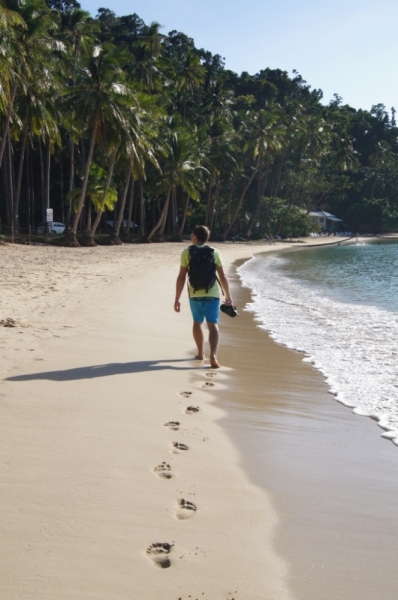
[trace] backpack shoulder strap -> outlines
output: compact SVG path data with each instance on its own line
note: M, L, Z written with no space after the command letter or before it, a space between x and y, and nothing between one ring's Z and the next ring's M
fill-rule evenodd
M221 290L223 296L225 296L225 293L221 283L217 274L216 275L216 280ZM213 253L214 255L215 248L212 247Z
M188 266L189 268L189 264L192 256L193 251L195 247L196 246L192 245L188 247Z
M225 293L221 283L218 277L218 275L216 275L216 280L221 290L223 296L225 296Z

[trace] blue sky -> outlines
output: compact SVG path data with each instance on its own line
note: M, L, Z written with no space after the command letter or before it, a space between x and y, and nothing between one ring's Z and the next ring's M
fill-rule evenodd
M343 97L343 101L356 108L370 109L373 104L383 103L389 111L392 106L398 109L398 0L380 0L371 2L363 0L252 0L248 3L243 0L146 0L142 3L131 0L80 0L83 8L95 15L99 7L109 8L119 16L136 12L146 23L158 20L164 27L161 32L166 33L174 29L181 31L193 38L197 46L225 57L226 67L238 72L247 71L252 74L265 67L278 68L291 72L295 68L311 86L323 90L325 103L336 93Z

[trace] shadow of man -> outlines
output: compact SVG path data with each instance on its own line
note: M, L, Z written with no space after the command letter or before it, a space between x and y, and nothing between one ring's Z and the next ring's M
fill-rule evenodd
M21 375L6 378L5 381L16 382L41 380L60 381L58 382L68 381L90 379L119 375L167 370L190 370L196 368L192 366L176 366L170 363L179 363L190 362L190 359L164 359L166 360L148 361L139 361L123 363L113 363L80 367L76 368Z

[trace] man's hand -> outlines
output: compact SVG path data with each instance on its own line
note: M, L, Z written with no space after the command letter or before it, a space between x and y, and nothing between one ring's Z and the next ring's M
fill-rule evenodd
M222 287L225 293L225 303L228 305L233 305L233 301L230 292L229 284L226 276L224 272L223 267L217 267L217 273L219 277L221 284Z
M184 288L187 275L187 268L181 266L180 269L177 279L176 284L176 292L175 297L174 308L175 312L179 313L181 309L180 300L181 295Z

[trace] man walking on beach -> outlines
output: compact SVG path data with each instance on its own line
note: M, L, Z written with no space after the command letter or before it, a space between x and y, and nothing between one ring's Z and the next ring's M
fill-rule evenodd
M194 358L201 360L205 359L204 342L204 335L202 327L202 323L206 320L209 332L210 362L212 368L220 368L217 358L217 352L219 341L219 335L218 322L220 302L219 288L216 277L213 277L214 281L209 287L196 288L193 279L193 264L202 264L207 261L211 272L214 263L214 270L225 293L225 304L233 304L230 293L228 281L223 269L221 257L219 251L206 245L210 235L209 229L204 226L196 226L191 236L193 244L182 252L180 270L176 283L176 296L174 306L176 313L181 311L180 298L185 285L187 274L189 274L189 299L193 320L193 336L199 353Z

